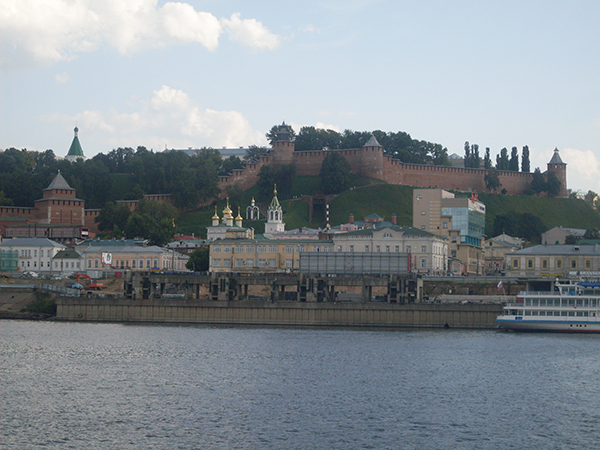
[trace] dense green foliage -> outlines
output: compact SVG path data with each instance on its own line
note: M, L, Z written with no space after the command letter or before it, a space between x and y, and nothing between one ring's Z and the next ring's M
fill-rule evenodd
M239 159L230 161L226 168L218 150L204 149L192 156L176 151L154 153L140 146L135 151L130 148L118 148L107 154L99 154L88 160L80 160L74 163L56 159L52 150L41 152L33 152L11 148L0 153L0 189L4 194L3 203L33 207L34 201L40 198L42 190L48 186L59 170L72 188L76 189L78 197L86 199L86 208L101 208L106 202L127 199L138 199L145 194L172 194L175 206L183 209L195 206L199 201L214 198L217 193L217 176L219 172L230 170L236 163L239 167Z
M350 181L351 166L350 165L344 156L336 152L328 152L323 161L319 175L321 178L321 186L323 193L327 195L332 194L338 194L348 189Z
M446 148L439 144L412 139L408 133L402 132L384 132L380 130L359 132L350 130L346 130L342 133L332 130L317 129L311 126L304 126L295 137L295 151L331 149L340 149L361 148L373 134L384 149L384 153L407 163L446 165L450 165ZM274 126L266 135L270 142L274 141L277 132L282 126ZM294 137L293 129L290 136Z
M192 252L189 259L186 264L186 268L189 270L192 270L196 272L207 271L209 268L209 248L196 249Z

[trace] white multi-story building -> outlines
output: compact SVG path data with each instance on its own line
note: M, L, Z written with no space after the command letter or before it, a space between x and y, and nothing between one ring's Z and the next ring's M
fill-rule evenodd
M13 238L9 239L3 239L0 245L0 249L18 251L18 271L47 272L52 271L52 263L54 256L62 250L66 248L65 246L49 239L45 238Z

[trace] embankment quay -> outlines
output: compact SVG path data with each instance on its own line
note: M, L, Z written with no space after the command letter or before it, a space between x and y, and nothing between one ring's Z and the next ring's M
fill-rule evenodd
M249 276L241 274L190 274L130 273L123 278L117 291L92 291L74 295L72 289L67 292L48 292L55 298L57 305L56 320L156 323L186 323L232 325L312 326L319 327L331 326L385 328L460 328L487 329L496 328L495 319L505 302L514 301L514 295L525 286L526 280L503 278L507 291L499 292L496 279L439 277L435 278L421 278L413 274L397 275L337 277L301 274L262 274ZM28 287L31 296L45 285L36 284L37 288Z
M124 298L101 298L96 295L77 297L61 297L58 301L57 320L98 321L246 325L395 328L469 328L476 329L495 328L495 318L501 311L502 303L497 296L477 296L477 302L467 302L468 295L459 295L463 301L437 302L425 294L424 279L413 274L382 276L332 276L285 274L266 274L258 275L228 274L194 275L184 274L134 273L128 275L124 281ZM472 294L472 288L446 289L450 292ZM434 283L445 282L455 286L455 280L442 279Z

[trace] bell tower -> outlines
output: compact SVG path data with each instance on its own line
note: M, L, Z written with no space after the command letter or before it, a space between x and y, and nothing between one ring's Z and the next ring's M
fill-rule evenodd
M557 177L561 184L559 196L564 198L568 197L567 188L566 170L567 164L563 162L559 154L559 150L555 147L554 153L550 161L547 165L547 173L554 173Z

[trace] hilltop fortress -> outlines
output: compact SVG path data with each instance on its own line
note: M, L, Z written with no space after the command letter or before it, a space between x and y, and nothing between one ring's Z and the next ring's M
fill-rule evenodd
M384 154L384 149L373 135L361 148L332 150L328 149L304 151L295 151L295 145L288 132L283 131L278 134L269 153L255 162L249 163L242 169L234 170L230 176L221 176L219 182L222 197L226 196L228 187L237 186L242 189L248 189L257 182L260 169L266 165L279 166L293 164L298 175L318 175L323 161L328 152L337 152L345 157L354 172L363 176L382 180L391 184L400 184L421 187L437 187L449 190L480 192L486 192L485 176L488 169L463 168L405 163ZM523 194L531 185L533 173L506 171L497 171L502 189L506 189L506 194L517 195ZM555 149L544 176L553 171L561 183L559 197L567 197L566 165L560 157L558 149Z

